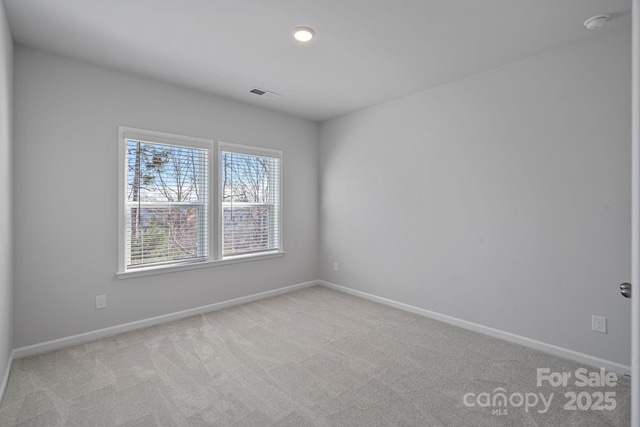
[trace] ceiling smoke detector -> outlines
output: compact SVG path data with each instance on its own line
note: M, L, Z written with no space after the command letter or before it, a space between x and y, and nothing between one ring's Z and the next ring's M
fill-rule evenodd
M599 15L593 16L584 21L584 26L588 29L597 29L603 27L607 21L610 17L610 15L606 14L603 14Z

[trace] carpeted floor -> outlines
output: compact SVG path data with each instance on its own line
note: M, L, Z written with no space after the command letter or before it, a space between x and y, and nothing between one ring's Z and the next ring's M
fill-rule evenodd
M313 287L288 294L129 333L41 355L14 361L7 390L0 408L0 426L244 426L535 426L629 426L630 413L630 387L628 379L619 375L617 385L579 387L581 366L576 363L321 287ZM571 373L566 387L545 381L537 387L537 368L548 368L550 373ZM599 370L587 367L587 374L597 375Z

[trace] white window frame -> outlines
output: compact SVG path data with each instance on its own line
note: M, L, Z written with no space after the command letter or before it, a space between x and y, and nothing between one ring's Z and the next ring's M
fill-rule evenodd
M216 206L216 227L219 237L215 251L222 260L232 260L263 256L273 254L284 253L283 238L283 189L282 185L284 164L282 151L278 150L256 147L222 141L218 143L216 166L221 168L222 151L237 154L273 158L278 159L279 163L278 168L278 202L277 237L278 247L272 250L263 252L224 256L223 253L224 237L223 222L223 211L224 205L222 199L222 189L221 170L217 171L216 176L218 182L216 187L218 195Z
M283 221L283 155L283 151L222 142L218 142L217 147L215 140L172 134L163 132L120 126L118 130L119 145L118 150L118 243L118 267L115 275L120 279L217 266L255 260L260 260L284 256L282 225ZM207 149L209 166L208 181L208 218L207 227L208 257L202 261L178 261L174 263L141 267L126 268L126 217L125 213L128 179L127 140L139 140L157 143ZM278 231L279 248L273 251L254 254L247 254L222 258L222 198L219 180L220 174L220 151L233 151L242 149L239 153L270 157L278 157L280 161L279 179L280 205Z

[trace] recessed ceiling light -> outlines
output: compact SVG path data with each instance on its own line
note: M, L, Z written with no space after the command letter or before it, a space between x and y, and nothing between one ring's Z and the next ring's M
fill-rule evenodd
M315 34L314 30L308 27L298 27L293 30L292 34L295 39L301 42L309 42L315 35Z

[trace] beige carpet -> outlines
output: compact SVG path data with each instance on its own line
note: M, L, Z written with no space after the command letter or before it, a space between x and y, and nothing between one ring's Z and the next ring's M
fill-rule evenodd
M316 286L289 294L128 333L14 362L0 412L0 426L295 426L581 426L628 426L630 416L628 379L620 376L616 387L577 387L574 380L578 364L325 288ZM549 368L550 372L569 372L573 376L566 386L536 385L537 368ZM565 410L571 392L581 395L575 410ZM604 392L615 393L596 406L616 409L591 409ZM547 400L554 394L546 409L541 399L534 407L534 394ZM507 401L499 399L502 391Z

